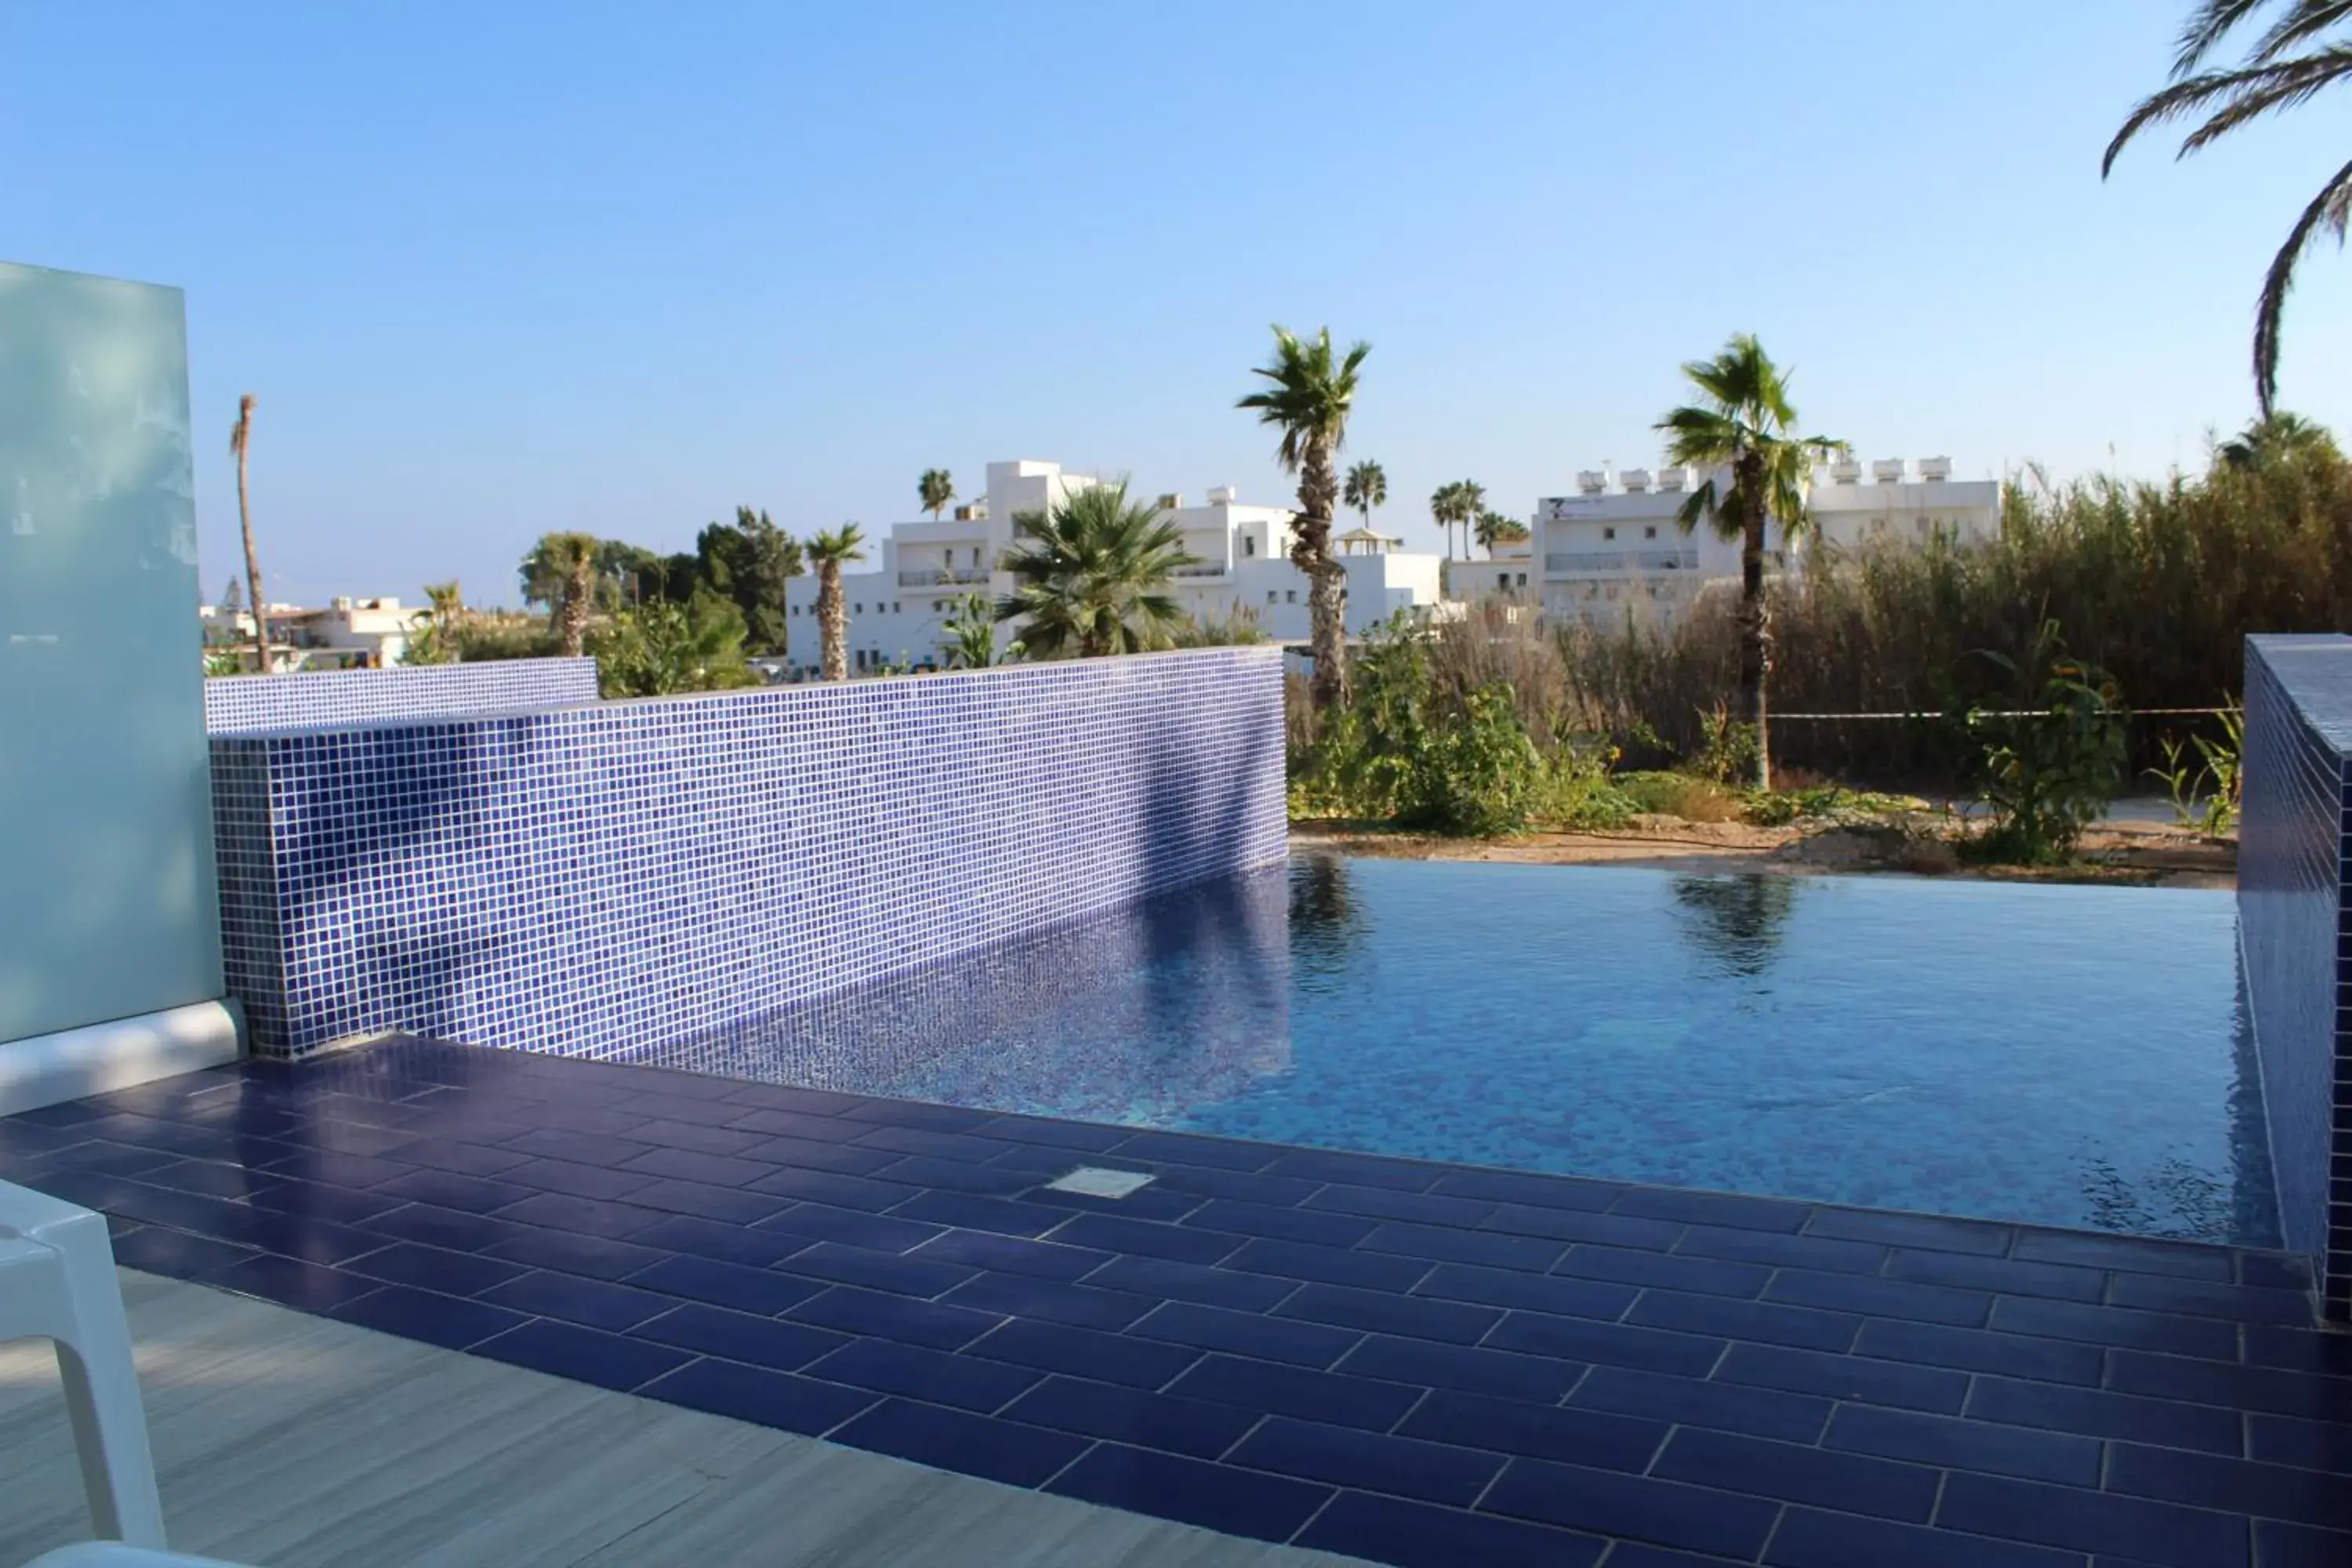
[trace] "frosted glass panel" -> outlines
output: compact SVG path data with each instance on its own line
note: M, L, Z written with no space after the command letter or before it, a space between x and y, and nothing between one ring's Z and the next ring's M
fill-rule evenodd
M202 687L184 307L180 290L0 263L0 1042L217 997L222 991Z

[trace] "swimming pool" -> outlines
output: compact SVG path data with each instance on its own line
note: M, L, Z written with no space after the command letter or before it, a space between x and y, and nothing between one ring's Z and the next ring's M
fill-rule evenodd
M2233 900L2227 892L1400 861L1301 855L1284 868L1194 889L1100 920L838 997L650 1059L740 1077L988 1108L1523 1169L2258 1245L2278 1239L2258 1090L2238 1000Z

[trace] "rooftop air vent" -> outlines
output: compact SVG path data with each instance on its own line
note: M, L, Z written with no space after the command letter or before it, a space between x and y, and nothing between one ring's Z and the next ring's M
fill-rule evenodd
M1874 481L1883 484L1902 482L1905 472L1905 461L1899 458L1874 460L1872 465Z
M1207 492L1207 500L1210 505L1227 505L1234 503L1237 499L1235 488L1230 485L1221 485L1211 488Z
M1183 509L1183 497L1178 492L1166 492L1158 496L1156 503L1160 510L1173 510Z
M1925 481L1940 481L1948 479L1951 472L1950 458L1944 457L1920 458L1918 465L1919 477Z
M1661 468L1655 477L1659 491L1671 493L1684 491L1688 482L1688 472L1687 468L1678 466Z
M1621 481L1625 491L1630 494L1644 493L1649 488L1651 478L1649 471L1642 468L1621 470Z
M1838 484L1854 484L1858 481L1861 471L1861 464L1852 457L1839 457L1832 461L1829 467L1832 481Z
M1597 495L1602 493L1606 487L1606 475L1600 470L1580 470L1577 476L1577 484L1580 492L1586 495Z

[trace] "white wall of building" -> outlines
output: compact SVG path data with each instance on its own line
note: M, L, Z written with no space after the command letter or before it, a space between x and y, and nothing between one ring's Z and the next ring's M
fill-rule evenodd
M395 596L359 598L338 596L325 609L272 603L267 610L273 657L278 668L387 668L402 662L409 637L430 615L428 609L403 605ZM248 610L203 605L199 610L206 646L227 650L250 649L255 618Z
M962 597L979 592L994 600L1012 592L1012 578L991 568L1012 545L1014 513L1040 510L1100 482L1045 460L990 462L984 497L952 519L898 523L866 545L871 561L843 573L852 670L938 660ZM1203 618L1225 618L1243 606L1253 610L1269 638L1302 642L1310 635L1306 575L1288 561L1293 514L1286 507L1244 504L1230 486L1220 486L1196 504L1181 495L1158 498L1197 563L1181 570L1169 589L1186 612ZM1440 563L1434 555L1391 552L1338 557L1348 571L1348 627L1361 633L1397 612L1440 603ZM814 669L821 660L821 630L815 613L817 583L814 574L792 580L787 588L787 652L792 666Z

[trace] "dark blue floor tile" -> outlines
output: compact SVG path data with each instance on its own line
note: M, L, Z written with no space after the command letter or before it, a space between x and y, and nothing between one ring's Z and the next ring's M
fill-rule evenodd
M2021 1260L2073 1264L2092 1268L2162 1274L2228 1283L2235 1275L2231 1253L2221 1247L2139 1237L2028 1229L2021 1232L2012 1255Z
M2340 1568L2352 1562L2352 1534L2269 1520L2258 1520L2252 1524L2259 1568Z
M530 1163L533 1157L524 1152L445 1137L415 1137L399 1146L397 1157L404 1162L426 1168L475 1176L501 1178L516 1167Z
M1968 1387L1967 1375L1955 1372L1780 1346L1734 1343L1713 1375L1719 1381L1946 1414L1958 1414Z
M768 1138L746 1152L746 1156L779 1167L779 1174L762 1178L753 1184L754 1190L793 1191L782 1180L792 1171L809 1175L835 1174L864 1179L898 1163L903 1156L891 1151L801 1137L781 1136ZM904 1184L885 1184L897 1187L903 1198Z
M635 1325L629 1331L635 1337L735 1362L746 1363L781 1371L795 1371L850 1342L847 1336L802 1324L689 1302Z
M611 1201L652 1184L655 1176L552 1158L534 1157L502 1173L500 1179L513 1184L530 1187L543 1193L567 1194L579 1199Z
M2096 1345L1908 1321L1874 1320L1865 1323L1855 1350L1860 1355L2050 1382L2095 1386L2102 1375L2104 1355Z
M1223 1268L1239 1272L1398 1292L1409 1290L1436 1267L1426 1259L1327 1247L1312 1244L1270 1238L1253 1239L1223 1261Z
M1160 1303L1155 1298L1015 1274L988 1273L974 1276L940 1299L946 1303L1003 1315L1110 1331L1124 1330Z
M1002 1413L1010 1419L1134 1446L1207 1458L1219 1457L1261 1419L1256 1413L1234 1407L1083 1379L1054 1376L1026 1393Z
M1670 1429L1669 1422L1488 1397L1438 1389L1418 1405L1398 1430L1407 1436L1518 1457L1528 1457L1638 1474L1647 1469Z
M1478 1505L1482 1510L1530 1519L1568 1528L1748 1560L1759 1551L1780 1506L1760 1499L1651 1479L1522 1458L1513 1460Z
M474 1353L582 1382L625 1392L635 1388L693 1360L691 1353L630 1337L610 1334L550 1320L537 1320L475 1346Z
M1438 1193L1412 1193L1382 1188L1332 1184L1321 1187L1303 1201L1307 1208L1394 1221L1475 1227L1491 1215L1497 1205L1494 1201L1448 1195Z
M397 1285L390 1285L324 1308L324 1315L405 1338L461 1351L528 1321L528 1316L478 1300L461 1299Z
M800 1087L761 1083L745 1083L738 1085L727 1098L732 1102L761 1110L785 1110L823 1116L835 1116L867 1103L867 1097Z
M2107 1277L2102 1270L2061 1264L2036 1263L1958 1253L1896 1248L1888 1260L1885 1272L1888 1279L2015 1295L2038 1296L2095 1303L2104 1299Z
M581 1278L563 1273L535 1271L484 1292L480 1300L532 1315L551 1318L612 1332L625 1332L679 1305L678 1299L614 1283L603 1279Z
M204 1194L221 1198L249 1200L254 1194L285 1184L282 1180L239 1165L192 1159L170 1159L163 1163L119 1173L134 1174L141 1183L174 1191Z
M618 1279L661 1260L667 1254L664 1250L597 1236L553 1229L534 1231L490 1247L484 1256L541 1268L607 1280Z
M857 1340L803 1368L806 1375L818 1379L986 1413L1000 1409L1043 1380L1041 1374L1025 1368L882 1340Z
M1767 1284L1764 1300L1965 1328L1982 1328L1990 1314L1991 1300L1990 1293L1910 1282L1783 1268Z
M474 1296L528 1272L525 1267L474 1254L455 1252L408 1242L396 1242L341 1265L351 1272L448 1296Z
M1559 1209L1505 1204L1479 1226L1482 1230L1502 1234L1555 1239L1577 1243L1666 1252L1679 1241L1686 1227L1678 1222L1576 1209Z
M967 1133L885 1125L869 1125L856 1139L860 1146L884 1149L901 1155L913 1155L970 1166L987 1165L1006 1151L1004 1143Z
M2119 1441L2110 1445L2105 1487L2113 1492L2223 1511L2242 1512L2336 1531L2352 1531L2352 1488L2343 1479L2325 1472Z
M2249 1364L2297 1370L2331 1377L2352 1378L2352 1336L2337 1331L2249 1322L2242 1331L2244 1359Z
M972 1268L943 1261L917 1258L832 1241L818 1241L776 1263L775 1269L799 1276L925 1299L934 1298L978 1276Z
M1130 1220L1109 1215L1082 1214L1068 1218L1052 1234L1054 1241L1132 1256L1152 1257L1202 1265L1213 1265L1234 1255L1244 1243L1240 1235L1150 1222ZM1048 1215L1058 1222L1063 1216Z
M1285 1153L1280 1146L1150 1131L1134 1133L1107 1150L1127 1159L1151 1162L1168 1161L1188 1165L1245 1173L1261 1171Z
M532 1227L509 1221L412 1202L364 1220L360 1227L389 1237L464 1251L487 1252L489 1248L529 1234Z
M2008 1256L2015 1234L2012 1226L1981 1221L1902 1213L1824 1207L1816 1210L1804 1233L1811 1236L1883 1243L1897 1247L1998 1258Z
M2247 1455L2256 1460L2352 1475L2352 1423L2323 1423L2285 1416L2254 1413L2246 1416Z
M1649 1289L1624 1317L1624 1322L1695 1333L1833 1352L1851 1348L1864 1321L1853 1313Z
M1328 1367L1362 1338L1360 1331L1180 1301L1163 1304L1132 1327L1130 1336L1321 1369Z
M1742 1299L1753 1299L1760 1293L1773 1271L1768 1267L1726 1260L1580 1243L1560 1258L1552 1270L1556 1275Z
M754 1225L781 1212L789 1201L780 1196L680 1179L662 1179L629 1194L628 1202L635 1205L737 1225Z
M587 1165L614 1168L650 1150L653 1145L593 1132L553 1127L539 1127L507 1142L505 1146L525 1153Z
M1673 1331L1514 1310L1486 1338L1486 1346L1563 1359L1696 1376L1705 1375L1723 1357L1724 1341Z
M762 1138L783 1136L810 1141L845 1142L865 1136L875 1130L871 1122L845 1121L836 1115L826 1115L779 1108L751 1110L728 1125L728 1130L751 1133Z
M950 1408L890 1398L832 1432L831 1441L1019 1487L1035 1487L1054 1476L1092 1446L1089 1439Z
M924 1192L902 1203L890 1211L899 1216L966 1228L1034 1238L1057 1226L1095 1224L1101 1216L1080 1215L1074 1218L1062 1212L983 1195L942 1192ZM1069 1245L1093 1245L1074 1235L1057 1235L1055 1240ZM1103 1250L1120 1251L1118 1247L1104 1247Z
M1632 1186L1611 1206L1613 1214L1725 1227L1792 1233L1801 1230L1812 1211L1807 1204L1789 1200L1654 1186Z
M1226 1198L1265 1205L1296 1205L1326 1189L1324 1184L1311 1180L1162 1163L1156 1166L1155 1186L1199 1197ZM1116 1164L1115 1155L1102 1162Z
M259 1298L304 1310L323 1311L383 1287L383 1282L270 1253L247 1258L203 1274L201 1283Z
M824 1169L784 1168L753 1184L753 1190L798 1202L819 1203L836 1208L877 1215L907 1202L910 1194L906 1186L875 1179L867 1174ZM940 1226L930 1227L936 1234Z
M278 1181L253 1193L246 1201L254 1208L284 1214L303 1221L357 1226L375 1216L404 1205L404 1200L374 1193L289 1179Z
M1370 1491L1465 1508L1475 1501L1505 1463L1500 1454L1275 1415L1262 1424L1226 1458L1226 1463Z
M994 1117L994 1112L909 1100L869 1099L859 1105L844 1110L840 1114L848 1120L948 1131L964 1131L985 1124Z
M112 1240L114 1261L122 1266L186 1280L256 1256L255 1250L239 1245L158 1226L141 1226Z
M1552 1267L1567 1252L1567 1243L1553 1239L1405 1222L1392 1222L1381 1225L1361 1243L1363 1250L1394 1254L1447 1263L1466 1264L1540 1274Z
M1066 1148L1019 1143L999 1144L999 1151L985 1162L995 1169L1032 1173L1040 1179L1051 1179L1081 1165L1092 1163L1124 1168L1129 1164L1142 1173L1151 1174L1150 1167L1143 1162L1127 1162L1124 1165L1114 1157L1097 1156L1091 1161Z
M1177 1395L1372 1430L1388 1430L1424 1395L1422 1389L1222 1354L1210 1354L1166 1390Z
M1946 1531L1794 1507L1788 1509L1765 1553L1764 1563L1771 1568L2084 1568L2082 1554Z
M1084 1152L1103 1152L1125 1142L1133 1135L1128 1128L1066 1121L1013 1114L999 1114L972 1129L979 1134L1009 1142Z
M1622 1184L1597 1182L1579 1178L1487 1170L1454 1170L1444 1173L1428 1190L1439 1194L1543 1208L1601 1211L1608 1209L1625 1190Z
M534 1195L534 1189L512 1184L446 1171L419 1169L376 1184L372 1190L442 1208L485 1215Z
M2138 1558L2177 1568L2245 1568L2249 1561L2249 1530L2244 1518L2130 1497L1958 1471L1948 1476L1936 1522L1946 1528L2056 1547Z
M2040 1299L2003 1298L1994 1307L1990 1325L1996 1330L2126 1348L2234 1362L2238 1354L2238 1333L2235 1324L2209 1320Z
M626 1284L769 1317L803 1304L826 1288L813 1281L703 1258L683 1255L669 1258L627 1276Z
M2197 1317L2310 1328L2314 1317L2310 1302L2301 1292L2175 1278L2170 1276L2119 1271L2114 1275L2106 1300L2110 1306L2193 1315Z
M1825 1447L1957 1469L1964 1469L2084 1487L2097 1487L2100 1476L2102 1445L2094 1437L1862 1405L1844 1405L1838 1409L1822 1443Z
M943 1350L959 1350L1004 1320L996 1315L901 1296L836 1285L791 1309L792 1318L850 1333L869 1335Z
M1505 1315L1501 1309L1325 1284L1309 1284L1276 1309L1275 1317L1466 1345L1478 1342Z
M761 1224L761 1229L893 1254L906 1253L948 1233L943 1227L880 1214L813 1202L799 1202ZM930 1255L926 1261L935 1264L950 1263L954 1260Z
M808 1237L787 1233L733 1226L688 1215L670 1215L632 1234L631 1245L714 1259L748 1268L764 1269L811 1245Z
M2352 1390L2345 1380L2263 1366L2240 1366L2212 1361L2116 1350L2108 1353L2109 1388L2121 1392L2322 1420L2352 1421Z
M1046 1486L1049 1492L1252 1539L1282 1542L1293 1535L1332 1495L1330 1488L1147 1450L1101 1443Z
M1192 1346L1159 1343L1059 1323L1011 1320L964 1348L964 1353L1004 1361L1049 1372L1150 1389L1161 1387L1200 1359L1201 1352Z
M972 1268L1050 1280L1075 1281L1113 1261L1114 1254L981 1232L946 1230L913 1250L916 1256L960 1264ZM1088 1280L1091 1285L1107 1281Z
M637 1391L643 1396L771 1427L812 1436L823 1436L878 1402L880 1394L763 1368L701 1359L653 1381Z
M1394 1498L1343 1490L1317 1516L1293 1544L1409 1568L1466 1568L1473 1564L1525 1564L1545 1568L1592 1568L1608 1542L1534 1524L1435 1507Z
M918 1155L905 1156L874 1173L874 1178L914 1187L990 1195L1009 1196L1037 1185L1042 1178L1036 1173Z
M1297 1279L1249 1273L1231 1268L1213 1268L1149 1258L1116 1257L1084 1277L1085 1284L1252 1312L1268 1310L1299 1288Z
M1575 1388L1567 1401L1570 1408L1586 1408L1803 1443L1818 1439L1833 1406L1828 1398L1609 1366L1595 1366Z
M1686 1226L1672 1250L1678 1255L1855 1275L1878 1274L1890 1250L1882 1244L1810 1236L1696 1225Z
M2237 1253L2239 1281L2245 1285L2306 1292L2312 1288L2311 1265L2308 1259L2296 1255L2247 1251Z
M723 1156L740 1154L765 1141L772 1133L748 1130L739 1125L717 1126L676 1121L656 1120L633 1130L632 1141L646 1142L659 1147ZM662 1174L691 1174L686 1172L668 1171Z
M1209 1201L1191 1213L1184 1222L1187 1226L1248 1236L1307 1242L1340 1248L1354 1247L1379 1228L1379 1222L1356 1216L1222 1199Z
M1413 1286L1413 1295L1553 1314L1611 1321L1620 1318L1641 1293L1637 1286L1556 1276L1531 1276L1513 1271L1482 1268L1462 1265L1442 1265Z
M1559 1401L1587 1371L1581 1363L1499 1351L1375 1334L1367 1336L1332 1369L1345 1373L1400 1383L1462 1390L1549 1405Z
M2241 1448L2241 1416L2237 1412L2189 1403L2156 1399L2105 1390L1979 1376L1969 1399L1968 1415L1973 1419L2086 1436L2129 1439L2221 1454L2236 1454Z
M1933 1514L1940 1481L1939 1472L1926 1467L1878 1458L1691 1427L1677 1428L1648 1473L1657 1478L1922 1524Z
M1712 1554L1696 1554L1639 1542L1619 1541L1608 1560L1612 1568L1724 1568L1730 1560ZM1884 1568L1881 1564L1873 1563L1871 1568Z

